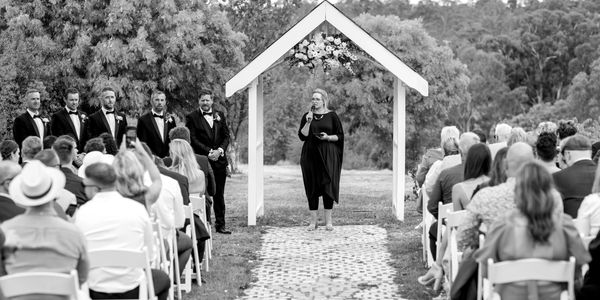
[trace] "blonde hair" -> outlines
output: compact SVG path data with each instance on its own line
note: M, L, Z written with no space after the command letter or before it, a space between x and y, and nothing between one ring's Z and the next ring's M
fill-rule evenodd
M203 176L203 175L197 162L193 151L189 143L182 139L173 139L170 144L170 156L172 159L172 165L170 169L178 173L186 176L190 182L194 181Z
M458 144L458 142L460 134L460 130L455 126L447 126L443 127L440 133L440 144L443 150L444 144L449 140L454 140L455 143Z
M125 197L131 198L135 200L144 195L148 188L143 184L144 172L144 167L132 151L121 151L114 157L113 166L117 177L116 184L116 188L119 193Z
M327 92L323 89L319 88L317 88L313 90L313 94L316 93L320 94L322 95L322 99L324 103L324 108L329 108L329 100Z

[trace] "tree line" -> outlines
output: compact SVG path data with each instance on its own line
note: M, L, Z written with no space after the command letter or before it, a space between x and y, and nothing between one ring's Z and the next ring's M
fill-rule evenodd
M316 5L300 0L231 0L224 3L219 1L139 0L51 0L29 1L6 0L0 10L0 134L9 139L13 118L22 111L22 95L29 86L42 90L43 109L53 111L62 104L64 89L72 86L80 89L85 111L94 111L98 104L98 90L109 83L119 91L119 107L135 118L149 107L150 90L157 88L166 91L170 111L181 118L197 106L197 93L201 88L215 91L216 104L227 113L232 133L231 154L243 162L246 156L247 102L245 92L224 98L224 83ZM577 118L585 132L594 135L600 127L597 117L600 107L597 97L600 86L600 4L592 0L573 1L563 0L527 1L526 5L517 5L516 1L482 0L467 4L425 1L411 7L406 0L346 0L335 5L430 82L430 97L422 97L412 91L407 96L407 166L413 166L425 148L435 146L442 126L453 123L463 130L480 128L487 132L502 119L530 130L540 120ZM393 78L385 68L360 52L354 75L342 69L326 73L290 67L282 62L265 73L265 163L298 162L301 144L297 137L300 116L306 110L311 88L324 87L332 96L332 107L340 114L346 133L345 168L391 168Z

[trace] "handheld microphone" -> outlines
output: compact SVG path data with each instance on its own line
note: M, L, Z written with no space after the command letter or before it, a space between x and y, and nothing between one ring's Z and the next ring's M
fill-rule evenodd
M314 105L311 106L311 111L312 111L316 110L316 106Z

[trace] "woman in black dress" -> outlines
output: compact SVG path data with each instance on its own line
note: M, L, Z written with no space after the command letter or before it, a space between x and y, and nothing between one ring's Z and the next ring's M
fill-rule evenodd
M336 113L328 109L328 102L327 93L321 89L315 89L312 95L310 111L304 114L301 120L299 133L300 140L304 141L300 161L306 195L308 199L311 220L308 228L309 232L317 228L317 213L319 202L319 197L322 197L325 210L326 230L333 230L332 217L333 202L339 202L339 184L342 165L344 137L342 125Z

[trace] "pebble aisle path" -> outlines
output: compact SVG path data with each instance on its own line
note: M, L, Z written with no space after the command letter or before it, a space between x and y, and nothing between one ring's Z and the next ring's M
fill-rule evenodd
M353 225L351 226L336 226L334 231L326 231L324 227L319 227L316 231L308 232L305 227L271 228L263 236L262 248L259 253L260 265L253 270L253 274L258 280L250 285L241 300L286 299L302 300L307 299L334 299L338 300L349 299L354 300L361 299L370 300L401 299L397 286L393 281L397 271L390 266L391 259L386 247L387 239L386 230L378 226L366 225Z

